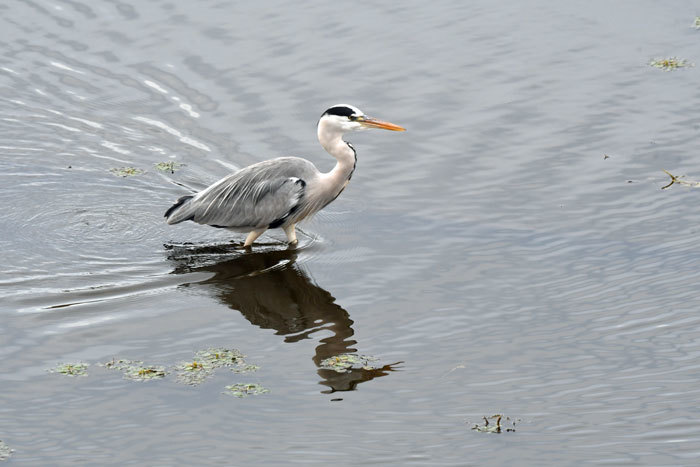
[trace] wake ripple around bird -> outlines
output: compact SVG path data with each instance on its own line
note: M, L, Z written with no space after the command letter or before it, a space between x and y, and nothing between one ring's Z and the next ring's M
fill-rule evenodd
M61 310L163 290L177 285L163 259L163 243L178 234L163 223L162 212L183 190L200 188L237 164L222 162L220 152L236 152L230 140L198 126L199 113L216 109L216 102L192 88L170 70L140 63L128 74L116 71L88 55L66 55L49 48L19 40L6 46L13 58L2 63L0 95L2 132L0 139L0 191L6 203L0 235L0 244L7 253L0 281L1 311L34 311ZM154 164L173 161L184 165L175 173L160 172ZM138 169L134 176L119 177L112 170L127 167ZM208 237L202 232L181 235L195 241ZM115 85L120 91L113 95Z

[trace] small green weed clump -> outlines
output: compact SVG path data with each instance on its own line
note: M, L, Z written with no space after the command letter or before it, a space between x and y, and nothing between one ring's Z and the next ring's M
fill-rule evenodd
M351 354L341 354L336 356L330 357L321 361L320 366L323 369L330 369L340 373L344 373L351 369L363 369L370 370L378 368L368 363L379 360L375 357Z
M113 175L121 177L126 177L138 175L145 173L142 169L131 167L120 167L118 168L111 168L110 171Z
M167 373L163 366L153 365L144 365L144 362L121 359L117 360L113 359L110 361L100 365L106 368L121 371L126 379L137 381L145 381L163 378Z
M489 417L483 416L484 425L475 424L471 429L479 432L492 433L515 432L516 421L520 421L521 419L513 420L509 417L500 414L496 414ZM495 422L490 424L489 420ZM502 420L504 423L502 426Z
M53 373L58 373L70 376L87 376L87 369L89 364L80 362L82 363L67 363L61 364L54 368L55 369L48 370Z
M13 449L12 449L6 444L1 440L0 441L0 461L2 461L6 460L10 457L11 457L14 451Z
M649 62L650 66L661 69L665 71L671 71L680 68L694 66L686 60L675 57L669 57L671 58L659 59L654 59Z
M226 391L225 390L224 394L228 394L240 398L245 397L251 395L257 395L267 393L270 391L259 384L251 383L239 383L231 385L225 387Z
M155 164L155 168L160 171L173 173L181 168L184 164L174 161L169 161L167 162L160 162Z
M227 367L236 373L245 373L255 371L259 368L255 365L246 364L244 355L239 351L235 349L217 348L210 348L196 352L194 360L182 362L174 367L177 372L178 381L190 385L197 385L201 383L211 375L216 368Z

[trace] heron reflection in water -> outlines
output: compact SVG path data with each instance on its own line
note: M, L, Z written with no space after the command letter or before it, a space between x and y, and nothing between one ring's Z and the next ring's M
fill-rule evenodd
M319 340L313 360L322 379L321 384L330 387L324 393L354 390L358 384L387 374L395 369L399 362L377 368L352 368L343 373L321 367L321 362L329 357L356 352L354 346L357 342L352 339L354 332L348 312L338 305L331 294L313 282L303 268L296 262L299 252L294 249L241 253L232 246L188 246L169 246L169 259L176 263L174 273L209 272L214 276L193 285L209 288L221 302L238 311L251 323L263 329L274 329L276 334L285 336L284 341L291 343L312 337L315 332L330 331L332 335ZM232 252L239 255L231 259Z

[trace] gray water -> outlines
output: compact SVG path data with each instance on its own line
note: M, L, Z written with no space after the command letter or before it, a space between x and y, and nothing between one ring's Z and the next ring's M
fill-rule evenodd
M650 59L674 56L700 62L700 31L691 28L700 1L556 2L173 2L20 0L0 6L0 362L0 439L15 450L7 465L290 465L697 465L700 457L700 261L698 189L672 185L663 170L699 181L700 87L697 67L666 72L648 66ZM408 128L407 133L371 132L350 135L359 157L357 172L341 197L303 227L298 249L286 249L282 232L270 232L249 255L237 248L244 236L188 223L168 227L161 216L177 197L203 187L237 168L278 155L304 155L325 171L334 164L315 139L315 124L325 108L343 101ZM183 385L173 378L137 383L96 365L117 357L168 365L192 358L194 351L216 346L240 349L260 370L243 376L221 370L199 387ZM344 352L376 357L375 367L339 373L321 368L321 360ZM515 433L489 434L470 429L497 412L518 420ZM240 399L222 393L225 384L255 381L271 392ZM87 378L46 372L62 362L90 362ZM141 176L117 177L109 169L129 166L146 170ZM153 165L167 160L186 164L174 173L159 172Z

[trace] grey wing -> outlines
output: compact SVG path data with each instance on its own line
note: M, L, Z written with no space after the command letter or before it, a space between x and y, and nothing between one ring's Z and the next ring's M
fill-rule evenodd
M287 218L299 210L301 204L304 200L307 179L314 177L317 171L311 163L303 159L295 158L280 158L252 165L219 181L196 195L183 206L182 216L201 224L231 228L273 228L281 226Z

